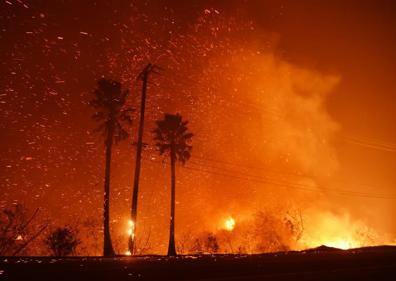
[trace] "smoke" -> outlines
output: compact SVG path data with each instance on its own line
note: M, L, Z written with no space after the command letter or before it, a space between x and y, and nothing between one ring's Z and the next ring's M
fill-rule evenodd
M239 222L249 221L263 210L279 209L284 214L291 210L303 211L312 205L319 206L326 192L319 187L329 179L339 167L333 141L340 127L326 111L326 100L340 81L339 75L326 74L288 62L277 52L277 38L256 28L250 21L223 15L215 10L205 10L195 23L182 32L174 33L162 41L154 37L147 37L140 42L146 46L144 54L136 50L136 35L131 34L129 39L123 43L123 54L111 57L112 73L118 73L121 65L134 65L121 75L129 83L128 77L142 61L151 61L161 67L160 75L153 75L148 100L146 140L150 140L153 121L161 116L162 112L180 112L190 123L189 127L194 134L192 158L185 167L179 166L177 170L177 231L180 237L188 233L201 233L207 231L217 231L224 218L231 215ZM141 212L145 215L140 224L157 234L151 239L156 240L155 252L164 252L167 240L169 176L166 161L159 158L154 150L149 150L145 153L150 160L143 167L145 175L142 182ZM282 243L288 248L293 248L296 244ZM154 210L150 207L154 202L159 205ZM283 218L268 221L277 222ZM134 53L133 60L128 54Z

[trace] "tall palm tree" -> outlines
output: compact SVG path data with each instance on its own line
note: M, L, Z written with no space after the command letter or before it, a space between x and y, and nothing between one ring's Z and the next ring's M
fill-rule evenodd
M175 164L177 160L184 164L190 158L192 147L190 144L193 134L189 132L187 127L188 121L183 121L181 115L165 114L164 119L156 121L157 126L153 132L155 133L154 140L156 141L156 145L159 151L160 155L169 154L171 165L171 203L170 226L170 231L168 251L168 256L176 256L175 239Z
M97 132L101 132L105 140L106 155L105 166L104 193L104 208L103 213L104 233L103 256L114 256L114 251L111 240L109 222L109 209L110 187L110 171L112 151L113 141L118 142L127 138L128 134L123 125L125 123L130 125L132 121L130 114L133 109L126 107L126 101L129 91L125 90L122 90L121 85L119 82L102 78L98 81L97 86L94 92L95 98L89 103L96 111L92 117L100 125L94 130Z

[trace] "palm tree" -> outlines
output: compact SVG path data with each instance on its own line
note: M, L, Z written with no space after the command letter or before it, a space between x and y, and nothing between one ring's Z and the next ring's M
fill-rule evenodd
M104 233L103 256L112 256L115 254L112 246L109 223L109 208L110 186L110 171L112 151L113 141L118 142L127 138L129 133L123 128L123 123L131 124L132 120L130 114L132 109L125 106L126 101L129 91L121 89L121 85L119 82L102 78L98 81L96 90L94 92L95 98L89 103L96 111L92 117L95 121L99 122L99 126L94 130L97 132L101 132L105 140L106 154L104 188L104 209L103 213Z
M165 114L164 119L156 121L157 128L153 131L155 135L154 138L157 147L159 151L160 155L169 154L171 163L171 204L170 227L170 231L168 251L168 256L176 256L175 239L175 162L178 160L184 164L190 158L192 146L188 144L191 140L193 134L189 132L187 127L188 121L183 121L181 115Z

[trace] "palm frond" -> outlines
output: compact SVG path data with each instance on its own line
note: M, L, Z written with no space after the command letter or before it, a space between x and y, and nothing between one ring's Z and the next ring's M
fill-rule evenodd
M165 114L163 120L156 120L156 127L153 131L154 135L154 140L156 141L156 145L160 155L170 151L174 147L177 159L184 164L191 156L192 145L187 144L191 139L194 135L192 133L188 132L187 121L183 121L181 114Z
M98 127L94 131L103 133L105 139L109 139L109 134L112 134L111 138L118 142L127 138L128 134L122 125L124 123L129 126L132 122L131 112L134 110L130 107L124 108L129 93L128 89L123 91L119 82L102 78L97 83L97 87L94 91L95 98L88 103L97 111L92 115L93 120L100 123Z

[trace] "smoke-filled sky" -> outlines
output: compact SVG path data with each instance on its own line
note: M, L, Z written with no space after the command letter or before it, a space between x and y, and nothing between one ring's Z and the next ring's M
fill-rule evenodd
M396 155L395 70L396 8L394 1L134 1L44 1L0 0L0 100L1 132L0 167L1 208L20 201L30 208L40 207L43 215L55 224L77 224L89 218L101 219L104 167L104 149L102 137L94 133L93 111L89 106L98 78L105 77L119 80L131 93L128 103L138 109L141 83L135 78L149 61L161 67L160 73L151 75L148 96L141 187L138 217L141 237L150 234L154 252L162 252L166 247L169 215L169 164L154 151L151 131L154 123L165 112L178 112L189 121L189 128L194 133L192 158L186 165L177 167L177 202L176 233L218 231L226 217L233 216L237 223L248 221L259 210L301 210L306 222L306 240L324 241L321 236L343 232L348 227L363 225L380 236L378 243L393 241L396 235L395 213ZM122 241L118 251L124 251L125 230L130 208L137 128L135 120L130 139L115 147L112 165L111 206L113 239Z

